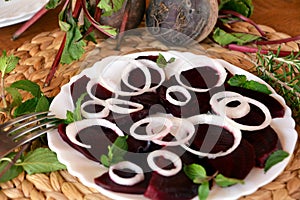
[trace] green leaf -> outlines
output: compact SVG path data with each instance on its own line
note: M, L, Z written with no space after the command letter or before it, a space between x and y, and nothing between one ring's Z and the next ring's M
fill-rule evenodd
M114 142L112 145L113 146L108 146L108 154L106 155L101 155L100 160L102 164L106 167L108 167L125 159L124 158L124 157L128 149L128 147L127 140L128 136L119 136Z
M70 13L68 19L68 23L70 26L68 30L67 29L66 37L66 41L65 45L61 58L60 62L63 64L69 64L74 61L80 59L84 52L84 47L86 46L85 42L82 39L82 35L78 26L75 20Z
M61 1L62 0L48 0L50 1L46 4L45 8L49 10L49 9L53 9L60 5Z
M266 161L264 169L265 173L266 172L272 167L278 163L282 161L287 157L289 156L289 153L282 150L278 150L274 152L273 152L268 158Z
M22 166L24 169L28 174L41 173L46 173L64 169L66 169L65 165L64 165L58 161L56 154L49 149L47 148L38 148L33 151L31 151L25 156L23 161L22 162L17 164L18 166Z
M219 10L232 10L237 12L247 17L250 17L252 15L254 8L254 7L251 0L221 0L219 6Z
M73 116L74 116L73 112L72 112L68 110L67 109L66 118L64 121L65 124L69 124L74 122L75 121Z
M214 179L217 185L221 187L226 187L234 185L239 183L244 184L244 181L242 180L232 178L228 178L222 175L223 174L219 174L214 178L216 179Z
M15 109L14 113L14 117L20 116L24 114L28 114L34 112L35 112L36 106L38 102L38 98L34 97L34 98L28 100L23 103Z
M20 80L18 81L17 81L13 83L12 83L10 87L11 87L23 90L29 92L35 97L39 98L41 97L41 93L40 86L36 83L29 80Z
M103 30L111 35L116 36L118 32L117 33L117 29L107 25L99 25L100 28L103 29Z
M208 181L204 181L198 188L198 196L199 200L206 200L209 194L209 183Z
M200 165L196 164L192 164L190 165L184 166L184 171L185 173L194 183L199 184L200 184L207 181L207 176L205 168Z
M222 46L225 46L232 43L236 43L240 45L243 45L248 43L259 39L260 38L259 36L243 33L228 33L221 29L217 27L213 33L213 38L216 42Z
M164 56L163 56L160 52L156 61L156 63L159 67L163 68L167 66L167 64L171 63L175 61L175 58L173 57L169 59L169 61L166 60Z
M35 112L39 112L48 111L49 109L50 104L48 100L45 96L41 96L38 101L35 109Z
M19 106L22 102L22 96L18 90L17 88L9 87L5 88L5 90L12 96L13 102L11 104L12 107Z
M0 182L6 182L10 180L11 180L16 177L21 173L23 172L23 168L19 166L14 165L9 168L9 169L4 175L0 177ZM7 156L1 159L0 160L0 172L2 172L6 167L9 163L10 161L8 160L12 160L16 154L15 152L8 154Z
M2 55L0 58L0 70L2 74L2 76L3 78L6 73L10 73L13 69L14 70L19 61L19 58L13 55L7 56L6 51L4 51L3 50Z
M261 92L266 94L270 94L272 93L266 85L253 80L250 80L248 81L245 75L238 75L238 74L232 77L228 80L228 84L232 86L240 87L248 89L255 91Z
M99 8L103 10L103 16L110 16L114 13L118 11L122 8L125 1L126 0L101 0L98 5Z

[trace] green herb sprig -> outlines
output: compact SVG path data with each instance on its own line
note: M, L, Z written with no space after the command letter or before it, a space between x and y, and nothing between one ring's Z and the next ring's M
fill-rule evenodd
M280 95L284 97L288 106L290 106L293 112L293 117L299 124L300 120L300 62L299 58L300 54L295 55L291 54L285 57L278 57L280 50L279 48L277 54L271 52L266 55L257 53L258 60L258 64L256 66L259 78L260 77L273 87Z

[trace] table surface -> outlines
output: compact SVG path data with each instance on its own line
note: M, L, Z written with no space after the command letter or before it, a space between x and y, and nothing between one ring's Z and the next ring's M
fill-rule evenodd
M292 36L300 35L300 0L274 0L270 1L266 0L253 0L254 7L254 12L251 18L253 20L257 23L267 25L273 27L277 31L286 33ZM0 28L0 51L13 49L18 47L25 42L29 40L39 33L46 31L51 31L58 27L58 14L61 8L61 7L50 11L39 20L31 27L18 39L14 41L11 40L11 37L16 30L22 25L22 23L2 28Z

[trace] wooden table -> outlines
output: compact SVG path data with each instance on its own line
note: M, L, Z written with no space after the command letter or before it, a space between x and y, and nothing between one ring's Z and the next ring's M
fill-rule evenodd
M251 18L257 23L267 25L272 27L276 29L277 31L286 33L293 36L300 35L300 11L299 13L300 5L300 0L274 0L270 1L266 0L253 0L254 8L255 6L254 12ZM13 33L20 27L22 23L2 28L0 28L0 51L7 50L19 47L25 41L29 40L36 35L41 32L50 31L58 27L58 14L61 7L56 9L49 12L44 16L35 24L23 34L20 38L15 41L13 41L10 39Z

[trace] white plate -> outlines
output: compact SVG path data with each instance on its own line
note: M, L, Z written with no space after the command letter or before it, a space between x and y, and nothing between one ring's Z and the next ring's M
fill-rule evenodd
M56 152L60 161L66 165L69 172L73 175L78 177L85 185L96 188L102 193L111 198L121 200L119 199L133 200L148 199L141 195L135 195L112 192L104 189L94 184L94 178L99 176L107 170L97 163L90 160L64 142L61 138L56 130L55 130L48 133L48 137L49 147ZM209 198L214 200L219 199L236 199L242 196L250 194L256 191L260 187L274 180L284 169L288 163L290 156L288 158L273 167L266 173L263 172L263 169L253 168L245 180L245 184L240 184L226 188L221 188L214 186L210 192ZM91 78L96 78L101 73L102 73L105 66L118 57L108 57L99 62L95 63L92 67L83 71L78 75L72 78L69 83L62 87L61 91L54 99L51 105L50 110L58 116L56 117L65 118L67 110L73 110L73 104L70 93L70 85L79 78L85 75ZM286 106L283 98L275 93L275 91L269 86L273 93L272 95L283 104L286 110L283 118L272 119L272 125L278 134L284 150L288 152L292 155L297 141L297 133L295 129L295 123L291 115L291 110ZM261 82L267 85L265 82L248 72L230 64L222 60L218 60L227 69L234 74L245 74L249 80L253 80ZM161 52L167 59L172 57L184 59L187 61L196 57L201 60L201 56L186 52L186 53L170 51L171 52ZM144 52L127 55L134 58L143 55L157 55L159 52ZM103 71L107 74L107 69ZM112 77L116 73L110 74ZM111 73L116 70L115 69L111 71Z
M3 27L11 25L25 21L29 19L46 4L49 0L11 0L7 1L3 0L0 0L0 27Z

